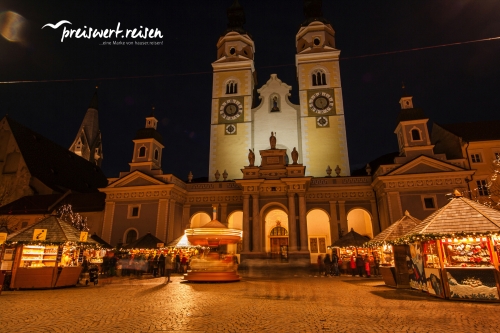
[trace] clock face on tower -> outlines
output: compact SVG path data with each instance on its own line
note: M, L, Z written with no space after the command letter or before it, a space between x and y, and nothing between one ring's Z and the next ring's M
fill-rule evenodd
M310 110L318 114L323 114L328 113L333 110L334 102L333 98L329 93L325 92L317 92L310 96L309 102L309 106Z
M240 117L243 111L243 106L242 104L239 100L235 99L228 99L221 104L219 109L219 113L221 117L227 120L235 120L239 117Z

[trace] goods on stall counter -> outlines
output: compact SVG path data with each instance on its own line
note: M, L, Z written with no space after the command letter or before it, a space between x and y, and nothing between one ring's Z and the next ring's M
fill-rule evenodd
M491 266L491 258L485 237L482 242L479 238L475 241L464 240L459 242L455 240L452 242L443 241L443 247L445 251L445 266L450 267L474 267Z

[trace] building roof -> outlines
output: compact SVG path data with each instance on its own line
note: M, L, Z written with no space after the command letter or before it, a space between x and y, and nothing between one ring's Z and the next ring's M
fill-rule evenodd
M469 142L474 141L481 141L500 140L500 120L490 120L492 121L469 122L449 124L437 124L437 125L461 138L465 141Z
M63 193L69 189L78 192L86 193L91 192L98 192L97 188L107 187L107 180L103 172L99 167L59 145L13 120L10 116L5 116L26 164L32 177L35 177L47 186L56 192Z
M394 164L394 159L399 156L399 152L393 152L381 156L369 162L369 163L371 170L371 175L373 175L381 165L389 165ZM353 171L352 170L351 176L366 176L367 174L366 169L366 165L361 168Z
M131 243L124 246L122 247L125 249L154 249L158 248L158 244L164 244L164 241L163 241L149 233L146 234L135 241Z
M410 215L410 214L407 210L404 216L384 230L366 244L369 246L376 246L396 240L412 231L416 226L423 222L422 221Z
M398 115L397 122L398 124L402 121L410 121L415 120L428 119L425 115L423 110L419 108L411 108L407 109L401 109Z
M54 216L50 216L30 226L8 236L7 241L10 242L34 242L34 235L35 229L47 229L46 238L43 242L65 243L66 242L80 242L80 237L81 231L75 228L68 223ZM94 240L88 237L86 243L97 244Z
M106 194L101 192L96 192L94 193L73 193L40 195L26 196L0 207L0 215L11 215L34 214L49 214L63 204L71 204L74 212L89 212L102 211L104 210Z
M410 234L444 234L467 233L474 233L496 232L500 231L500 211L493 209L464 197L455 197L445 206L433 213L411 231Z
M152 128L142 128L137 131L134 140L143 139L147 139L152 138L159 142L161 144L163 144L163 139L161 135L156 129Z
M369 237L363 236L351 229L351 231L349 232L341 238L333 243L332 246L335 247L363 247L366 242L369 241Z

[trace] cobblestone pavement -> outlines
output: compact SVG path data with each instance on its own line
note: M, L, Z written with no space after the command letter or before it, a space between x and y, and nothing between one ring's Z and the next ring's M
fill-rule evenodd
M498 332L500 304L440 300L417 291L388 288L384 286L382 280L343 276L339 277L321 277L305 273L301 274L284 274L278 278L247 276L237 283L187 283L179 276L173 276L172 283L164 284L165 278L114 278L110 283L94 286L49 290L4 291L0 296L0 332L179 332L186 333L197 332L404 332Z

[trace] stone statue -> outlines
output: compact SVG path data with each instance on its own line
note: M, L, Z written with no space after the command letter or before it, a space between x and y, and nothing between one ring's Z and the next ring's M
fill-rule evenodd
M295 147L294 147L291 153L293 164L295 165L297 164L298 156L299 156L298 152Z
M276 96L274 96L272 102L272 106L273 104L271 111L272 112L279 112L280 110L278 106L278 100Z
M276 132L271 132L270 143L271 149L276 149Z
M249 166L253 167L255 162L255 156L254 151L251 150L253 149L249 149L248 158L249 162Z

